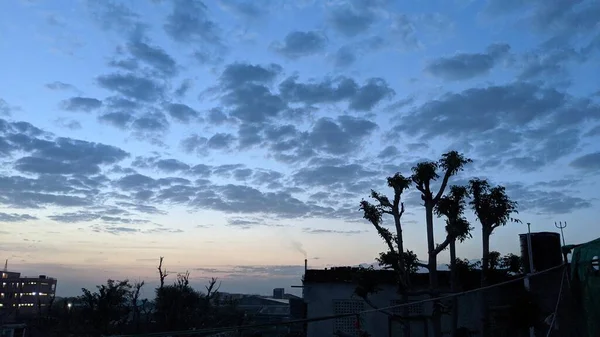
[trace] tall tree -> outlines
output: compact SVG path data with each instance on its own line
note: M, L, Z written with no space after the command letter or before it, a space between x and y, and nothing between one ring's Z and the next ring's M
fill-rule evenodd
M457 151L451 151L442 155L441 159L436 162L431 161L418 163L415 167L412 168L413 173L411 178L417 188L421 193L421 198L425 207L427 238L428 258L428 262L430 289L433 296L438 288L437 265L437 255L446 248L450 242L437 246L435 242L433 218L435 208L442 197L451 177L463 170L464 166L473 161ZM435 305L432 319L433 321L433 332L435 337L441 337L441 314L437 305ZM441 184L437 192L432 191L432 183L438 180L440 177L438 170L443 172Z
M373 190L371 192L371 196L376 202L376 204L372 204L365 200L360 201L360 208L363 212L363 217L370 222L387 245L387 251L380 254L378 261L383 266L396 271L397 290L401 295L403 302L409 301L407 293L410 283L409 274L415 268L417 261L416 255L409 251L405 251L403 243L403 229L401 219L404 213L404 205L402 201L402 193L409 188L412 180L406 177L397 172L395 175L387 178L387 185L394 190L394 194L391 201L387 196ZM371 292L376 292L376 286L363 280L364 284L357 286L357 294L365 299L367 303L373 306L368 300L367 295ZM383 215L390 216L394 222L395 234L383 226ZM407 335L410 333L408 324L404 324L404 334ZM408 317L408 307L403 308L402 316Z
M496 228L506 225L509 222L520 222L520 220L513 218L513 214L518 214L517 207L517 203L509 198L503 186L496 186L492 187L487 180L481 179L472 179L469 183L469 187L472 198L471 205L474 212L482 227L482 245L481 286L484 287L488 285L488 277L490 266L490 236ZM482 336L487 337L489 334L489 314L486 302L482 299L485 297L481 293L481 311L482 315L481 328Z
M441 198L437 204L435 210L436 215L446 217L446 230L447 236L442 246L447 244L450 249L451 292L456 292L458 289L458 276L456 250L456 241L462 242L468 238L472 237L470 232L473 229L468 221L464 216L464 211L466 207L466 199L468 196L468 190L466 186L450 186L450 192ZM451 335L454 336L458 327L458 298L453 296Z
M410 187L411 180L397 173L393 176L387 178L387 184L394 190L394 196L391 201L388 197L373 190L371 192L371 197L377 201L377 204L372 204L365 200L361 200L360 208L363 212L363 217L370 222L387 245L387 252L380 254L380 262L389 265L397 274L397 278L399 291L405 291L408 287L409 283L408 274L408 269L406 268L405 251L403 243L403 231L401 219L404 212L404 205L402 201L402 193ZM383 219L383 215L388 215L392 217L394 221L395 233L393 233L382 225Z

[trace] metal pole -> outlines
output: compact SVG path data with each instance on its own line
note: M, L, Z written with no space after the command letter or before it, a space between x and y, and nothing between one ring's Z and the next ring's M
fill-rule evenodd
M530 278L529 277L534 271L533 259L531 239L531 232L530 228L531 224L527 222L528 230L527 239L528 253L529 267L529 271L524 279L524 284L525 288L529 291L531 290ZM530 327L529 330L529 336L531 337L535 337L535 331L534 327Z

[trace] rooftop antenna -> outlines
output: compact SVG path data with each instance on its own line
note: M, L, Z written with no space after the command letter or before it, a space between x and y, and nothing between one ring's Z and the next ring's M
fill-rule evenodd
M5 260L4 270L2 271L7 272L8 271L7 268L8 263L8 259Z
M567 223L565 220L564 225L562 221L558 222L558 223L556 222L554 223L556 228L560 229L562 241L563 247L566 246L564 235L564 233L563 229L567 227Z

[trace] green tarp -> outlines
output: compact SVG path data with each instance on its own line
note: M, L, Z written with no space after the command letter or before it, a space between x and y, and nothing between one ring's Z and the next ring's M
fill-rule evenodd
M571 277L573 284L577 286L579 296L577 296L581 301L585 315L585 319L587 327L588 336L600 336L600 272L598 269L598 259L600 256L600 239L597 239L581 245L563 247L569 251L572 247L571 270Z

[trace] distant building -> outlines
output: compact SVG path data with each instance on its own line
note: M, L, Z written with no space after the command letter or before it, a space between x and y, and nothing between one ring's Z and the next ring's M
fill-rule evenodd
M5 271L0 272L0 316L5 321L10 318L32 315L45 311L51 302L55 295L57 280L43 275L36 277L21 276L18 272Z
M283 288L277 288L273 289L273 298L278 299L283 299L285 294L285 289Z

